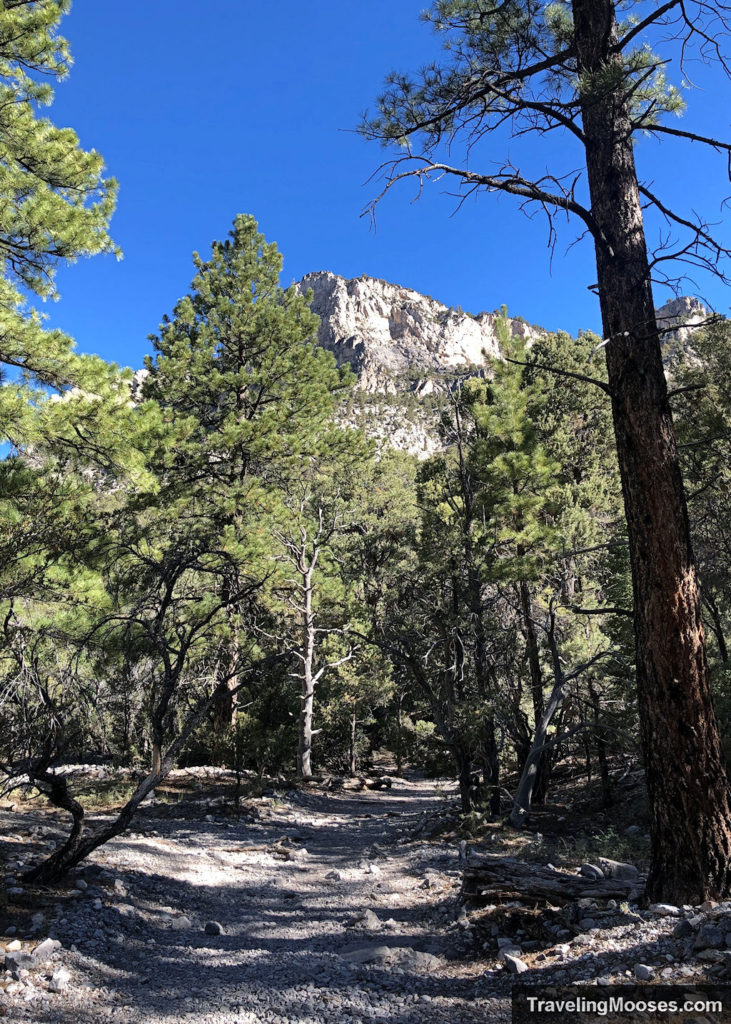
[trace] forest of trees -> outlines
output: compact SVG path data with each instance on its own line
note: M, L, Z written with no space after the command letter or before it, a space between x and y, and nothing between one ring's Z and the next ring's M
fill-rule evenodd
M599 779L604 803L613 800L613 777L639 758L665 781L653 789L654 896L707 896L727 889L729 865L724 853L727 780L718 743L731 744L729 451L731 436L731 328L714 317L683 346L663 352L654 314L645 241L624 260L619 193L637 214L635 173L602 135L607 117L634 118L632 128L654 130L671 94L631 89L649 67L619 45L613 4L560 4L532 35L541 4L483 5L479 34L487 78L513 62L490 103L489 85L480 84L484 116L504 117L506 102L530 117L557 118L573 88L571 118L582 120L590 176L614 160L624 175L612 199L592 180L592 209L579 214L595 233L606 344L594 335L543 334L526 350L500 325L503 356L470 376L456 376L439 393L440 453L424 461L381 447L337 418L356 379L315 343L317 323L304 294L280 284L282 257L249 215L238 215L227 237L195 260L191 288L157 329L144 373L74 353L70 338L45 328L26 297L52 293L55 268L64 260L115 249L106 231L116 195L98 154L82 152L74 134L37 117L35 107L51 95L34 73L64 74L67 46L55 33L65 2L6 3L0 31L2 149L0 403L5 456L0 464L0 762L7 788L28 780L73 819L69 839L27 877L51 881L128 825L136 809L176 764L217 764L267 775L359 772L377 749L391 751L397 765L457 776L464 815L505 815L516 828L558 787L553 773L562 762ZM386 141L426 131L433 146L478 102L454 69L427 80L419 97L403 80L385 98L370 131ZM83 807L54 766L92 756L139 769L139 783L116 820L87 831ZM666 833L689 808L687 795L673 807L675 780L690 773L705 785L699 848L663 880ZM435 8L475 58L477 5L444 1ZM555 103L526 98L532 73L553 76ZM506 173L497 187L548 203L545 183L531 190ZM695 248L710 244L699 226Z

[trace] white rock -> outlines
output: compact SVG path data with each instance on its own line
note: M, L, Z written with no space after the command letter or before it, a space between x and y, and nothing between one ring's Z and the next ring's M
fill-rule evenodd
M517 974L521 974L529 970L528 965L518 957L506 952L503 958L504 959L510 973Z
M59 949L61 948L61 942L55 939L47 938L37 945L33 951L33 955L40 960L46 959Z
M668 916L677 917L681 916L681 911L679 907L669 904L658 903L649 905L649 910L650 912L659 916Z
M49 991L58 993L64 991L68 986L71 976L70 971L64 966L59 966L53 973L49 986Z

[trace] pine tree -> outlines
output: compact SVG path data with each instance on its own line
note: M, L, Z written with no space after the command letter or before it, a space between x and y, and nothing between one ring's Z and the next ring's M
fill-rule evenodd
M594 243L608 382L598 384L610 395L632 570L638 704L651 812L652 855L647 890L650 899L689 903L727 894L731 885L731 803L709 683L700 595L651 286L671 259L710 269L730 255L701 218L671 209L639 176L635 161L634 136L691 141L728 154L731 143L665 124L668 115L682 111L682 98L666 77L666 64L677 55L682 65L693 48L729 70L715 40L730 29L728 6L685 0L672 0L622 21L626 5L618 0L507 0L502 4L475 0L436 0L426 17L445 38L446 60L426 66L416 80L394 73L374 118L364 120L362 133L400 150L386 168L386 189L407 178L453 177L465 193L502 191L551 213L571 214ZM515 138L557 136L566 144L551 151L557 163L539 178L522 173L506 153L504 165L475 170L475 148L489 135L507 129ZM681 235L676 246L649 252L642 220L647 203ZM578 146L584 174L560 157ZM465 159L453 161L458 141L466 145ZM659 56L652 51L653 36L667 51Z
M284 290L278 283L283 262L275 244L266 242L252 216L238 215L227 241L214 243L209 261L194 254L196 271L191 292L177 303L172 318L164 317L159 336L152 337L156 355L146 361L149 374L143 389L145 396L158 402L168 427L155 458L164 501L198 502L199 520L211 514L231 545L232 557L246 574L254 563L263 577L272 569L266 561L272 546L271 527L283 481L307 458L314 455L330 429L336 394L347 386L348 374L336 369L332 356L314 344L318 320L309 307L309 298L292 286ZM230 664L221 663L231 691L238 685L233 666L242 626L236 607L230 607ZM220 734L235 718L235 700L223 700L217 706L217 730Z
M106 232L116 196L116 182L103 178L103 159L97 152L84 152L73 129L55 127L48 119L40 116L37 109L52 102L53 89L49 79L63 79L71 64L67 42L57 34L59 20L69 10L70 0L7 0L0 11L0 207L0 370L12 381L30 383L37 387L58 387L83 380L83 367L72 356L70 339L59 330L44 331L40 314L26 309L25 292L44 298L55 295L54 277L58 264L98 253L117 251ZM1 389L0 432L16 437L26 412L24 388L14 383Z

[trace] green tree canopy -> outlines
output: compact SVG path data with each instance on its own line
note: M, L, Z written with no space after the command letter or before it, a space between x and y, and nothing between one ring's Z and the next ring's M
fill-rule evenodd
M40 116L39 109L53 101L52 81L64 78L72 64L67 43L57 32L59 22L70 6L69 0L5 0L0 11L0 294L0 371L16 382L55 387L83 380L83 364L73 358L71 341L61 330L44 331L40 313L27 309L27 292L43 298L56 296L54 280L58 264L99 253L118 252L106 231L116 198L116 182L103 176L104 160L97 152L83 150L72 128L56 128L48 118ZM17 384L6 386L0 400L0 429L5 435L23 419L24 391Z

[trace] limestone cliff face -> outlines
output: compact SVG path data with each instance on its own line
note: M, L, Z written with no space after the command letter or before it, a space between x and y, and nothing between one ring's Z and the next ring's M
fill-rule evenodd
M433 389L433 380L441 374L462 367L484 365L483 351L489 358L500 358L499 342L495 327L496 313L481 313L474 316L447 306L415 291L369 277L348 280L330 272L315 272L305 276L299 284L300 291L313 291L312 310L320 316L319 344L335 354L338 365L349 364L358 377L357 389L370 393L396 393L404 390ZM522 321L510 320L511 331L528 339L538 332Z
M708 322L709 312L697 298L683 296L668 302L657 310L657 317L658 325L663 331L663 340L666 354L669 358L678 348L691 349L694 331L697 327Z
M452 386L456 377L484 371L490 360L502 358L496 324L499 313L481 313L474 315L449 307L419 292L367 276L349 280L328 271L309 273L297 284L301 292L312 291L312 309L320 318L318 343L335 355L338 365L349 364L358 379L353 393L342 407L338 419L347 425L360 426L381 445L387 444L425 458L441 449L438 431L440 396ZM698 300L686 297L671 301L658 310L658 320L664 331L666 363L680 346L688 350L694 326L705 321L708 313ZM520 319L509 319L511 335L523 337L528 345L545 331Z

